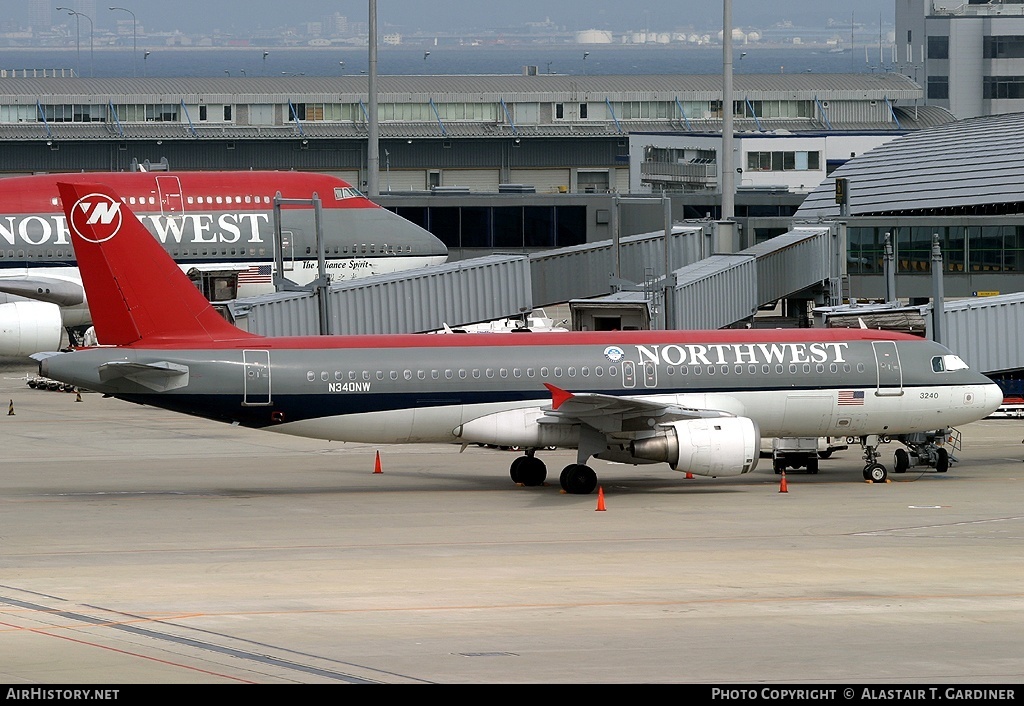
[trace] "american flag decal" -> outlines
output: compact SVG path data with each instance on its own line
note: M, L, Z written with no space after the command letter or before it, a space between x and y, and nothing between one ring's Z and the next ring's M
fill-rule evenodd
M252 266L240 272L239 271L238 280L239 284L248 283L270 283L272 280L272 270L271 265L267 264L266 265Z
M838 405L864 405L864 391L839 390L838 395Z

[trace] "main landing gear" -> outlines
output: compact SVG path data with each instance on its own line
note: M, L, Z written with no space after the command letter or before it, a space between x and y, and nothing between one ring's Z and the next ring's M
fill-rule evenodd
M546 465L539 459L534 456L536 449L527 449L524 456L517 457L510 466L510 475L513 482L526 486L538 486L543 484L547 476ZM561 473L559 479L561 488L567 493L584 495L592 493L597 485L597 476L593 469L584 464L577 463L566 466Z
M950 464L956 460L943 444L948 441L954 449L959 448L959 432L952 429L942 429L931 432L910 434L898 437L899 441L906 445L906 449L898 449L894 452L893 463L893 472L899 474L905 473L908 469L918 466L928 466L940 473L947 472ZM878 449L879 443L889 443L891 439L887 436L871 435L858 438L864 452L865 466L863 472L864 479L876 483L884 483L887 479L887 470L878 460L880 456ZM850 444L855 440L849 439Z
M957 460L943 444L948 441L953 449L959 448L959 431L951 429L943 429L932 432L910 434L900 438L908 449L897 449L894 455L894 473L903 473L911 468L919 466L928 466L940 473L947 472L951 463Z

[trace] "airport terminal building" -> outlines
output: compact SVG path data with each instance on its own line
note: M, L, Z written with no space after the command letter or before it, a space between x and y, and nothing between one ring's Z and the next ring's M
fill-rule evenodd
M383 76L378 78L379 202L442 238L455 260L500 251L534 252L658 230L665 223L661 196L670 198L673 220L720 218L722 77L711 75L633 76L577 76L544 74L526 66L521 75L451 76ZM944 108L922 106L923 89L898 72L865 74L741 74L734 78L734 163L740 170L735 212L742 249L789 230L794 222L835 218L833 174L848 176L852 195L850 293L878 297L882 288L877 256L886 231L893 234L903 274L927 273L922 253L940 217L950 224L944 239L953 275L964 273L948 294L966 297L976 291L1018 291L1020 269L1017 196L991 194L995 182L1012 192L1021 175L1010 145L1019 144L1021 121L980 122L965 131ZM332 173L364 188L368 180L369 104L366 77L83 78L10 70L0 77L0 176L51 171L122 171L147 162L180 170L304 170ZM884 199L905 200L918 191L947 204L925 211L918 205L861 212L866 189L885 182ZM973 162L981 170L978 184L951 190L934 188L938 174L961 174ZM983 203L963 204L966 195Z

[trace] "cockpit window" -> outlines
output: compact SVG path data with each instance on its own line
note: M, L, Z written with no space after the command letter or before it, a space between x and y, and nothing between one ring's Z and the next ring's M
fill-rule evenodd
M952 354L948 354L941 356L937 356L932 359L932 368L934 372L949 372L970 368L959 356Z
M363 197L362 196L361 192L354 188L355 187L335 187L334 190L335 199L339 201L351 198Z

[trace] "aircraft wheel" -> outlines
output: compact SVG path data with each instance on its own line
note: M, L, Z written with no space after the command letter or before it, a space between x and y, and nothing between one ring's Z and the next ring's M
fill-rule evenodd
M597 487L597 480L596 473L588 466L581 464L572 464L564 468L560 476L560 482L562 489L571 494L589 494Z
M901 474L906 472L910 465L909 453L904 449L897 449L894 454L894 473Z
M513 482L517 484L523 483L522 476L522 470L524 462L528 460L528 456L520 456L513 460L510 467L510 475Z
M882 464L871 464L865 470L865 474L866 478L874 483L884 483L887 479L887 470Z
M522 464L518 467L519 482L526 486L539 486L543 484L546 478L546 466L541 460L535 457L524 456Z
M809 474L817 474L819 469L818 466L818 459L813 457L808 459L806 466L806 469Z
M949 458L947 450L941 447L937 449L937 453L935 467L936 472L943 473L947 472L949 467Z

